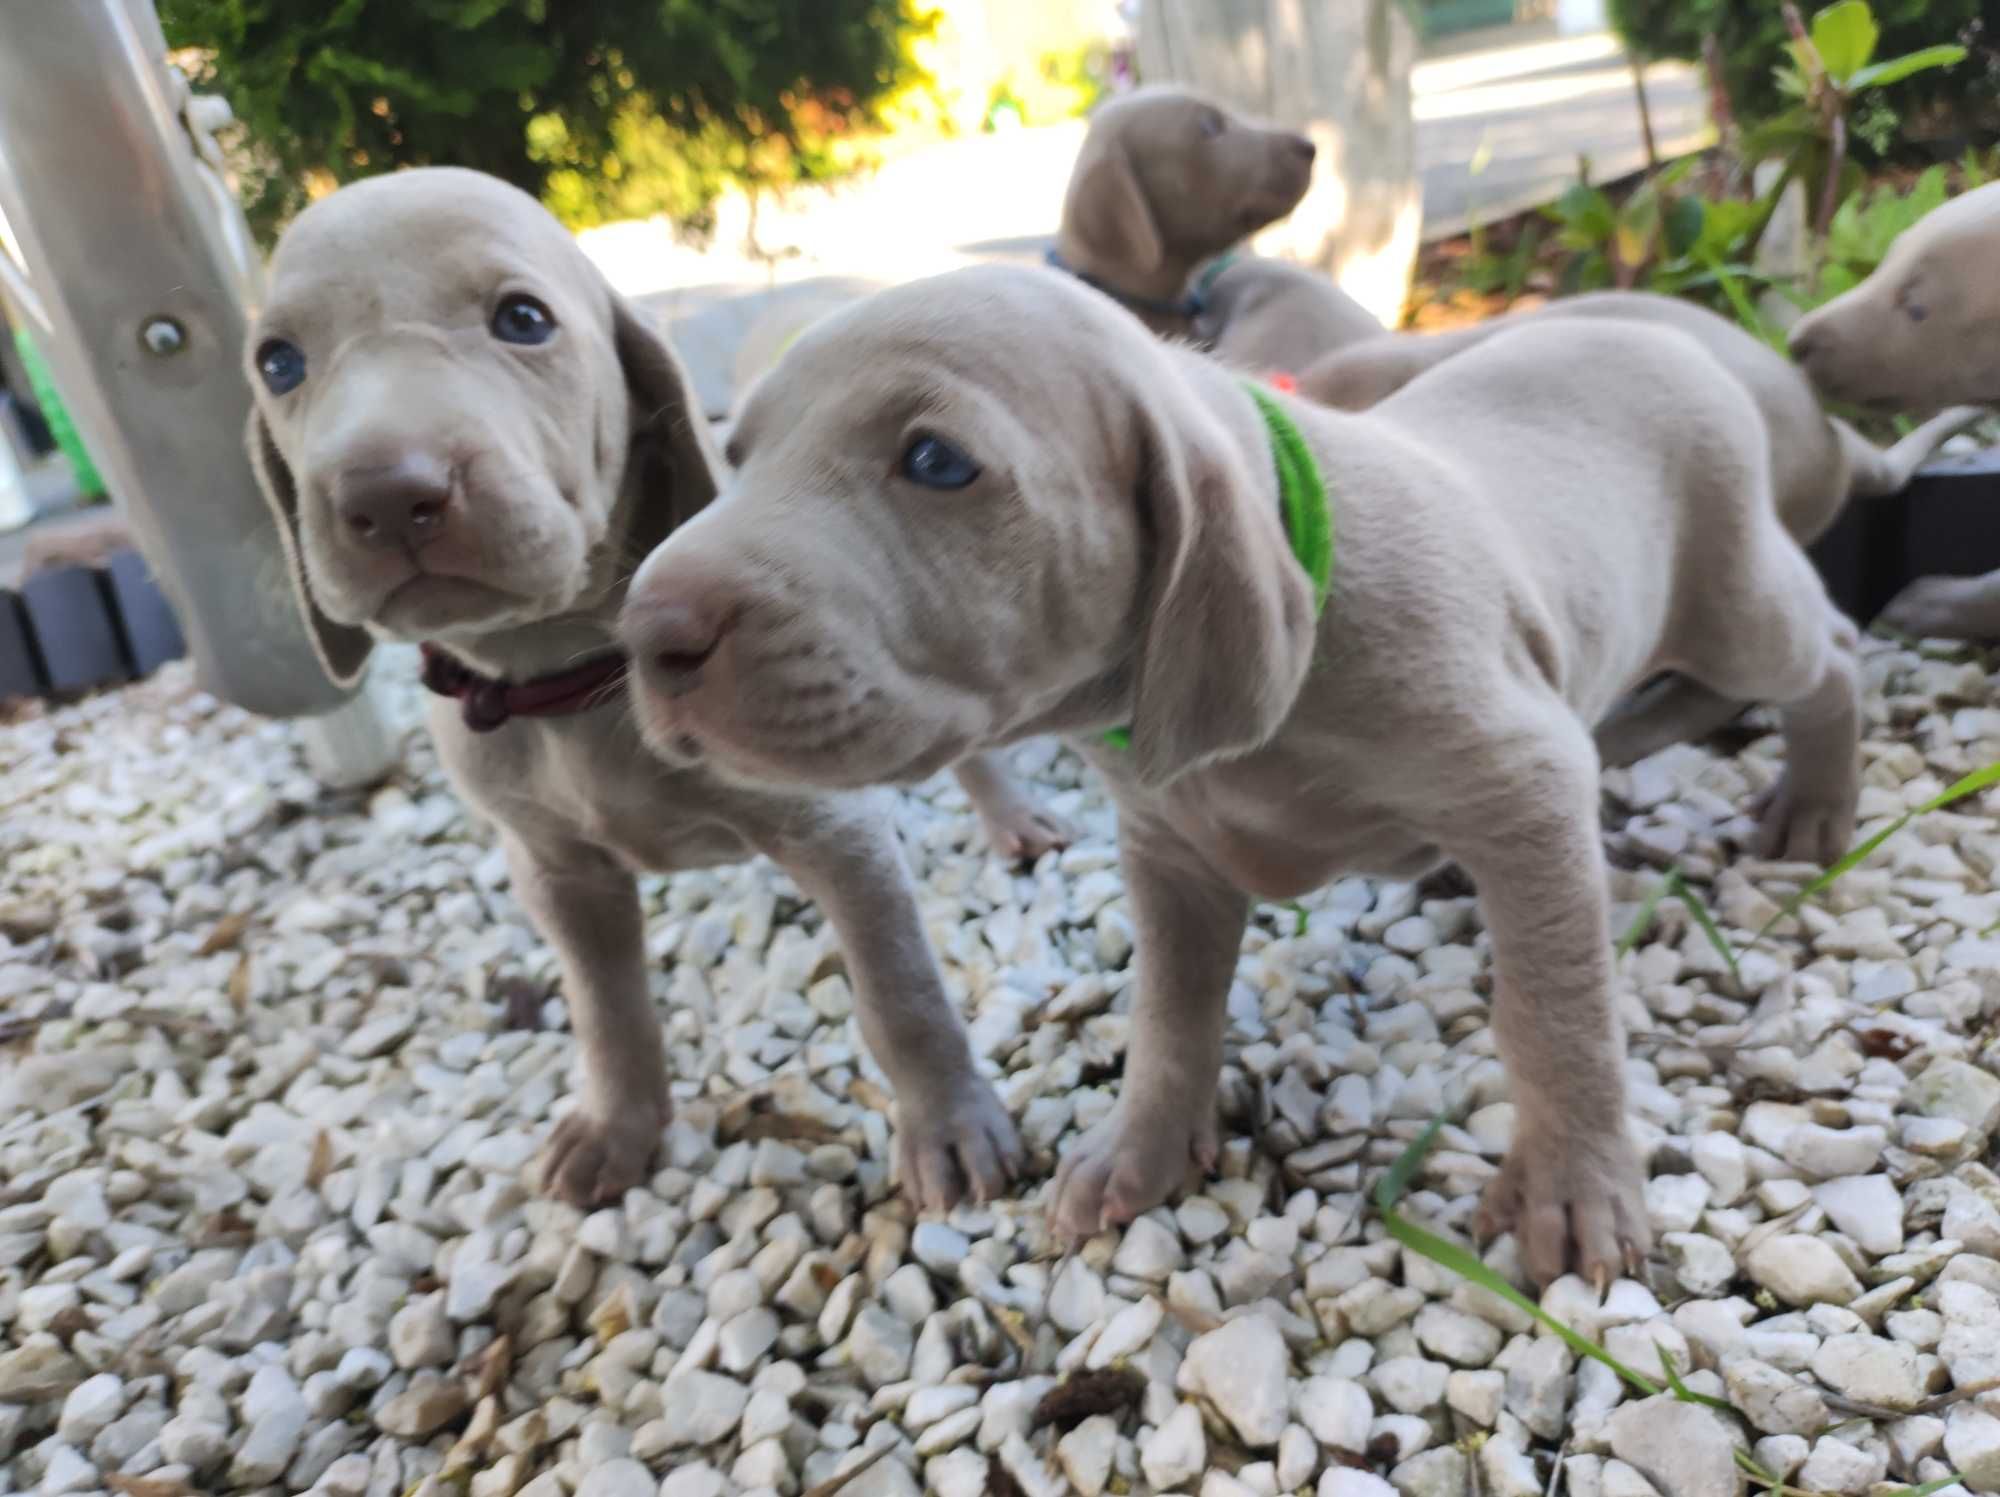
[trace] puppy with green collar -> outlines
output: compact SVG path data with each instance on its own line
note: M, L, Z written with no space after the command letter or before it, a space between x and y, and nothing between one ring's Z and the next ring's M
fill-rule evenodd
M1515 1142L1487 1200L1489 1225L1516 1229L1535 1276L1621 1273L1649 1244L1640 1168L1627 1132L1591 724L1636 683L1664 669L1781 709L1790 762L1763 821L1773 851L1825 862L1847 846L1859 783L1854 639L1774 511L1763 433L1724 369L1685 333L1657 328L1523 327L1449 361L1362 415L1313 407L1152 336L1115 302L1041 269L987 266L883 293L808 330L756 389L730 438L735 471L713 504L646 559L621 614L641 728L655 749L752 784L837 788L920 779L971 751L1050 731L1069 735L1104 775L1116 801L1138 961L1124 1082L1114 1109L1064 1157L1048 1205L1061 1233L1085 1236L1156 1206L1217 1153L1216 1100L1228 994L1252 898L1292 899L1349 872L1410 879L1450 858L1474 878L1493 942L1495 1034L1515 1088Z

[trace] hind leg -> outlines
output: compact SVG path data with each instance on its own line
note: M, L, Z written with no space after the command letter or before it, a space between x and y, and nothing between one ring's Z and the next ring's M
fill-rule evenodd
M1768 856L1826 864L1839 856L1852 839L1858 795L1860 718L1856 630L1831 604L1804 553L1773 527L1769 535L1751 546L1737 577L1719 580L1715 607L1705 610L1704 623L1682 658L1688 674L1724 697L1773 703L1779 709L1788 758L1783 778L1762 811L1761 851Z
M997 753L981 753L958 763L954 773L971 801L993 853L1006 862L1033 863L1046 852L1066 845L1073 833L1061 818L1045 808L1014 776Z
M1782 725L1788 756L1786 772L1762 813L1759 850L1766 856L1827 865L1839 858L1853 841L1859 785L1858 756L1860 717L1857 664L1851 643L1830 650L1822 676L1808 696L1782 705Z

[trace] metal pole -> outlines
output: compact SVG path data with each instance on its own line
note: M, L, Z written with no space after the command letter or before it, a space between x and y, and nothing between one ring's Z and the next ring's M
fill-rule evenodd
M149 0L0 0L0 209L20 247L23 267L7 266L16 313L40 336L69 410L155 575L173 601L205 687L257 713L280 717L329 713L354 695L325 662L359 657L361 640L310 614L297 592L274 525L241 444L250 398L239 360L261 276L240 212L190 135L186 82L165 63L165 43ZM349 751L335 777L355 778L362 767Z

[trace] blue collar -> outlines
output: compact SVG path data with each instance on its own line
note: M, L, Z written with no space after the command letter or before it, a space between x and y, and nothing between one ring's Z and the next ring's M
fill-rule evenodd
M1179 301L1150 297L1126 292L1069 263L1056 248L1050 247L1045 253L1046 263L1135 311L1156 316L1181 318L1191 322L1197 319L1207 310L1209 294L1215 280L1236 258L1234 252L1223 255L1209 265Z

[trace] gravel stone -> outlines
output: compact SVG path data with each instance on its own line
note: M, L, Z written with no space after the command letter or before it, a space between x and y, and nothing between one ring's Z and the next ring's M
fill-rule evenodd
M1282 1336L1270 1320L1245 1316L1195 1339L1188 1347L1178 1373L1178 1387L1185 1393L1205 1397L1231 1425L1241 1442L1255 1450L1275 1447L1291 1412L1287 1370L1289 1358Z
M1389 1480L1401 1497L1467 1497L1471 1479L1470 1463L1465 1455L1455 1447L1440 1447L1424 1451L1402 1462L1392 1470ZM1335 1491L1365 1497L1374 1489L1358 1490L1343 1486Z
M1793 1232L1769 1237L1750 1250L1744 1265L1752 1279L1773 1293L1781 1302L1799 1307L1825 1303L1845 1305L1862 1293L1860 1281L1824 1240Z
M904 1321L877 1306L867 1304L858 1314L848 1341L849 1351L856 1367L871 1385L878 1387L898 1381L907 1374L914 1349L914 1337Z
M1832 1336L1823 1342L1812 1364L1812 1372L1821 1382L1849 1399L1900 1411L1913 1410L1927 1395L1919 1354L1910 1346L1870 1335L1850 1333Z
M706 1445L721 1439L738 1426L749 1398L748 1389L732 1378L700 1370L679 1371L667 1380L661 1392L663 1430L660 1437L664 1448L671 1450L690 1445Z
M1106 1489L1120 1435L1116 1421L1105 1415L1094 1415L1078 1424L1057 1442L1057 1456L1064 1476L1082 1497L1097 1497Z
M1622 1405L1609 1419L1611 1451L1647 1479L1665 1497L1740 1497L1748 1483L1733 1456L1739 1440L1733 1423L1717 1412L1664 1395Z
M1871 1256L1882 1257L1902 1251L1904 1240L1904 1210L1901 1196L1889 1176L1877 1174L1829 1179L1815 1187L1814 1198L1835 1226Z
M1207 1443L1198 1409L1192 1403L1180 1403L1167 1420L1145 1439L1140 1449L1140 1465L1149 1484L1157 1490L1168 1491L1182 1484L1204 1469L1207 1458Z
M1366 1449L1375 1407L1369 1394L1361 1384L1352 1380L1315 1375L1299 1386L1296 1400L1298 1417L1322 1448L1360 1456Z

